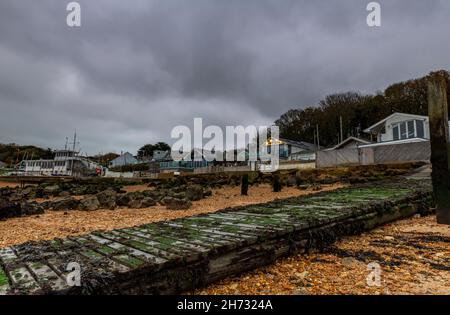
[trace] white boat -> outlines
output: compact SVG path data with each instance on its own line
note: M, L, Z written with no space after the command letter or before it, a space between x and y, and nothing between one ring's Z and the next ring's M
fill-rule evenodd
M78 156L77 152L70 150L58 150L54 152L56 156L51 160L23 160L19 165L17 173L24 176L88 176L98 174L103 169L100 165L86 158Z

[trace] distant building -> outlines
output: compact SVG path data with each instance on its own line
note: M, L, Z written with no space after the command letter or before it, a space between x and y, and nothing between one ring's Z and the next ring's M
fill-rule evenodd
M56 150L54 160L25 160L19 163L19 172L25 175L44 176L81 176L93 174L96 174L97 169L101 168L98 164L86 158L81 157L77 155L77 152L69 150Z
M366 145L371 144L371 142L366 140L354 137L349 137L343 141L335 146L331 148L325 149L324 151L336 150L347 149L352 149L357 148L362 145Z
M1 161L0 162L0 168L6 168L7 166L7 164Z
M123 166L130 165L138 164L138 160L130 153L129 152L125 152L118 157L114 159L109 162L109 167L111 168L115 167L119 167Z
M283 138L280 138L275 141L279 146L279 155L280 159L286 160L307 161L314 161L316 156L316 150L317 148L315 144L310 143L302 141L296 141ZM270 139L266 143L267 150L270 154L270 146L274 140Z
M402 140L413 139L430 139L429 122L429 117L427 116L400 113L396 112L366 129L363 131L369 134L373 137L376 137L376 142L385 142Z
M194 148L190 152L186 152L178 155L177 159L175 161L170 159L159 163L159 168L160 172L164 173L173 172L191 172L195 169L205 167L213 163L207 161L206 154L211 154L211 152L208 153L202 149Z

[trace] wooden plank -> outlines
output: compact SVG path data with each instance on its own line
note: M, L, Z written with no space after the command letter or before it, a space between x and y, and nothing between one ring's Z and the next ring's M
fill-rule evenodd
M20 291L31 292L37 291L40 287L31 274L25 266L21 266L23 267L17 267L10 270L9 269L10 278L15 288Z
M57 274L47 265L43 264L39 262L34 262L30 263L27 263L28 268L32 271L38 280L41 287L46 287L48 286L50 290L56 291L60 291L67 290L70 288L67 283L66 279L62 278Z

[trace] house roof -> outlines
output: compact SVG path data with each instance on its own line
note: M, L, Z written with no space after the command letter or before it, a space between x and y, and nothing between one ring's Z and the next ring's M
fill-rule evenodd
M427 116L419 115L403 113L395 112L382 120L369 127L362 132L369 133L371 133L387 121L387 120L391 118L399 115L403 116L407 119L426 119L429 117Z
M314 145L314 144L302 141L296 141L284 138L279 138L279 140L286 144L301 148L307 150L314 150L316 149L316 145Z
M427 142L429 141L428 139L418 138L408 138L410 139L406 139L389 141L375 143L371 143L366 145L362 145L358 147L361 148L365 148L390 145L395 145L409 143L423 142Z
M127 160L127 162L136 162L137 160L131 153L127 152L125 152L118 157L110 161L110 163L118 162L126 160L125 159L125 158L130 160Z
M331 148L325 150L327 151L336 150L344 146L348 143L352 141L358 142L363 145L371 144L371 142L369 141L354 137L350 136L352 137L349 137L335 146Z

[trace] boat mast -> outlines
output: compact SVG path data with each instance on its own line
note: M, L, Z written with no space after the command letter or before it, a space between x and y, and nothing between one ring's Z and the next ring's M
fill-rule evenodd
M74 176L74 160L75 156L76 140L76 129L74 133L73 144L73 149L72 147L73 157L71 159L71 176Z

